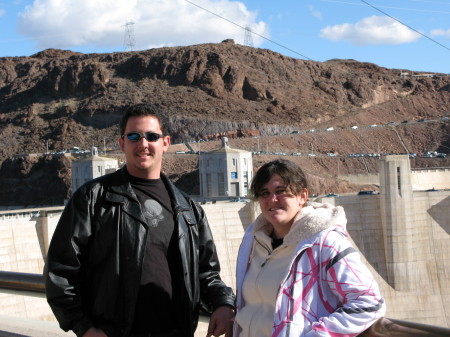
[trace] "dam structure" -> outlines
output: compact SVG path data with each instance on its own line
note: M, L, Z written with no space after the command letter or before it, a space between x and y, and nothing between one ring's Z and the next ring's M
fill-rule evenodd
M379 284L387 305L386 317L407 321L450 328L450 191L446 185L450 180L450 172L447 168L439 172L441 179L436 179L436 171L430 177L433 189L418 190L412 174L408 156L399 155L382 157L379 162L380 195L347 195L331 197L318 197L319 201L343 206L347 215L347 229L356 249L360 252L363 261L373 273ZM0 211L0 271L42 274L49 242L63 209L63 206L42 208ZM235 288L235 261L245 228L259 215L258 204L251 201L239 202L219 201L202 205L208 218L218 251L222 269L221 276L228 285ZM0 289L0 316L50 322L56 321L46 301L45 297ZM196 333L198 337L206 335L207 319L203 317ZM422 173L420 178L422 186L426 186L427 173Z

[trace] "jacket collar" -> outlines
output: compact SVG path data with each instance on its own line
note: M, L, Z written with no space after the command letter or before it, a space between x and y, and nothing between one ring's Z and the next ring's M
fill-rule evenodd
M137 197L132 188L129 180L127 171L125 166L119 170L113 173L106 178L108 182L108 187L105 196L105 200L112 203L121 204L123 211L140 222L147 227L147 223L145 217L143 216L141 208Z
M173 206L175 212L185 211L187 210L191 210L191 207L187 199L187 195L185 194L176 187L171 180L166 177L162 172L161 174L161 178L164 183L171 198L172 202L172 208Z
M130 203L135 203L139 205L137 197L132 188L128 177L128 173L125 166L113 173L111 186L106 195L106 200L117 203L121 203L127 205ZM161 178L164 183L171 198L172 206L175 212L191 209L186 197L186 195L177 188L175 186L162 172L161 174Z
M301 210L296 216L289 232L285 237L283 243L287 245L299 243L322 231L334 229L346 234L346 225L347 221L343 207L339 206L335 206L325 203L325 204L313 202ZM262 214L260 214L255 221L253 232L262 231L269 235L273 230L272 225L265 220Z
M132 188L128 178L128 174L125 165L121 169L113 173L111 178L112 184L111 182L110 188L106 195L106 200L113 202L124 203L127 198L138 200Z

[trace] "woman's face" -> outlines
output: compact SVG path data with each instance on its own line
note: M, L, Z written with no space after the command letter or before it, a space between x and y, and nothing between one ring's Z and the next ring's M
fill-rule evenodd
M308 192L305 188L299 195L295 195L290 192L288 187L278 174L273 174L268 183L263 186L258 199L263 216L274 228L274 233L277 238L282 238L288 233L292 225L294 218L306 202L308 197Z

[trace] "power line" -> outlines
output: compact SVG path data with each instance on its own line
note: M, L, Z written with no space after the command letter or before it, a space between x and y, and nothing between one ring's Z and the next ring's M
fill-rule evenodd
M380 5L376 6L379 8L396 9L394 10L411 11L418 12L433 13L446 14L450 14L450 11L441 11L435 10L421 9L409 8L399 7L389 6ZM364 4L360 4L358 3L339 0L321 0L322 2L326 2L342 4L358 6L364 6ZM431 1L426 1L422 0L422 1L417 0L417 1L422 2L429 2Z
M359 0L362 2L378 11L394 20L398 22L404 26L412 30L422 36L428 39L446 49L450 51L450 48L442 44L426 35L408 25L404 23L392 16L376 7L364 0Z
M311 61L315 61L310 58L302 54L287 47L268 38L253 31L251 31L251 33L264 39L285 49L306 59ZM184 0L187 2L205 11L222 19L228 22L245 30L246 28L232 21L213 12L190 1L188 0Z
M437 1L423 0L412 0L413 2L417 2L428 3L439 4L450 5L450 2Z

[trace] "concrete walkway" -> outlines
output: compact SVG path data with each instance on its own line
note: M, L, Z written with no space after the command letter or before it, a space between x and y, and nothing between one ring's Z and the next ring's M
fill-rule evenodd
M72 332L65 332L59 328L58 324L54 322L42 321L15 317L11 317L0 315L0 337L75 337L76 335ZM194 337L202 337L206 336L209 318L205 316L199 316L199 324Z
M73 337L76 335L72 332L67 332L67 333L60 329L58 324L54 322L50 322L28 319L13 317L4 316L0 316L0 337Z

